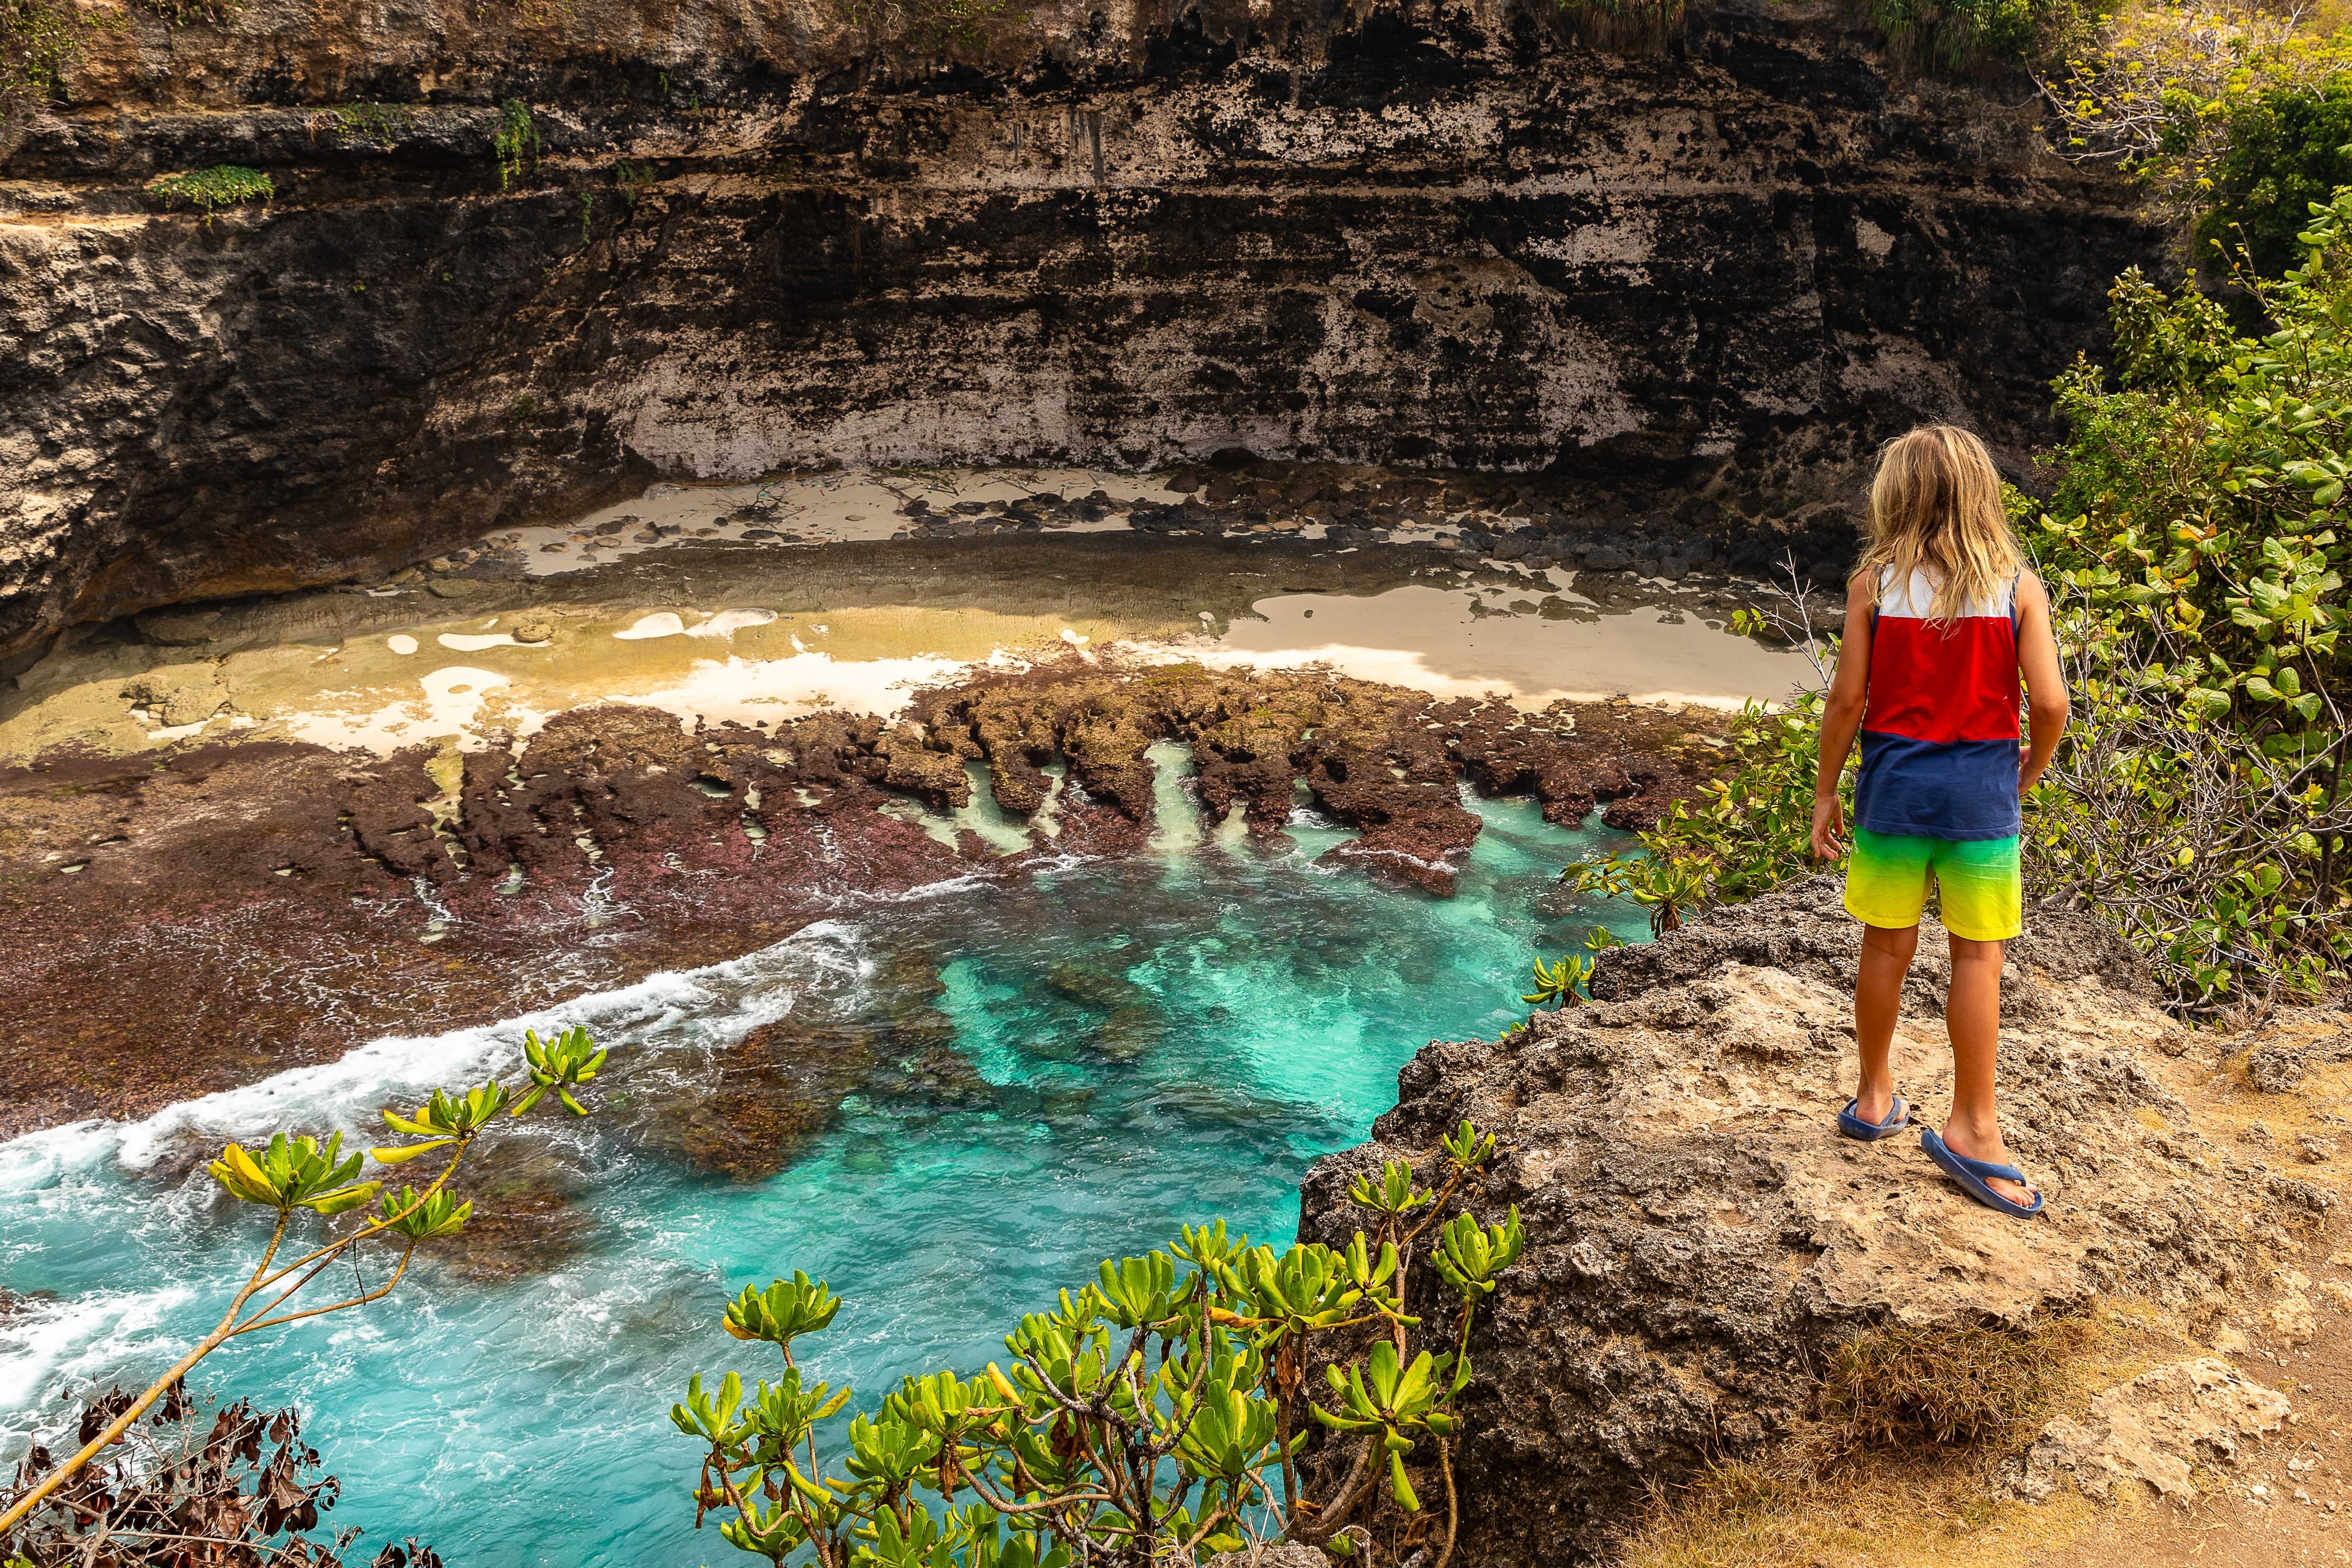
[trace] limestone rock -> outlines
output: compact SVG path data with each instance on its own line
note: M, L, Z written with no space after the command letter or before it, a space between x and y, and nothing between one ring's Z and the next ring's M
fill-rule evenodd
M1791 474L1808 502L1845 492L1880 439L1920 418L1960 414L2016 457L2048 437L2048 378L2104 338L2103 292L2120 270L2162 254L2127 181L2085 177L2042 152L2032 107L1961 79L1922 88L1832 13L1739 1L1693 9L1672 50L1596 51L1501 0L1475 0L1444 26L1279 0L1263 6L1009 11L952 77L918 94L868 91L861 64L895 42L764 4L718 27L694 7L615 11L604 58L511 6L446 30L433 8L251 7L234 28L173 30L172 96L129 33L93 43L64 102L10 128L9 178L39 182L53 215L13 231L0 273L0 339L25 344L0 395L0 432L30 442L1 483L0 651L75 617L105 618L177 600L372 575L522 519L579 515L656 469L737 479L815 463L991 462L1032 450L1138 468L1191 455L1211 431L1245 431L1257 456L1332 451L1419 466L1641 476L1681 489L1688 466L1715 469L1760 511ZM237 157L286 173L319 155L310 110L364 79L455 81L487 58L567 83L600 148L670 147L671 114L629 90L657 67L735 107L663 156L660 185L698 194L667 209L659 279L622 269L595 291L513 258L613 243L617 214L506 193L483 222L472 111L436 100L341 184L296 203L124 226L114 221L126 173L212 163L217 115L235 116ZM781 145L817 186L890 192L887 205L778 202L726 176ZM1030 72L1087 83L1086 100L1034 147ZM1804 561L1852 544L1851 525L1803 523L1789 542ZM1362 120L1371 101L1412 102L1411 128ZM795 353L774 353L765 323L792 321Z
M2299 1345L2310 1342L2316 1333L2316 1319L2314 1305L2305 1293L2311 1284L2310 1278L2297 1269L2280 1269L2274 1275L2282 1289L2271 1305L2268 1315L2273 1331L2287 1343Z
M961 760L954 753L929 749L920 743L894 735L885 741L880 752L887 763L881 782L889 788L905 791L941 808L964 805L971 798L971 785Z
M141 632L152 641L167 646L188 646L202 643L211 637L222 618L218 610L151 611L137 616L135 623Z
M530 610L517 616L511 625L511 634L518 642L525 644L544 644L554 639L560 627L559 618L550 610Z
M228 691L221 682L219 667L211 661L161 666L128 681L121 689L121 696L149 708L164 726L182 726L201 722L215 714L228 699Z
M2158 1367L2095 1397L2087 1421L2053 1420L2020 1463L2011 1484L2019 1495L2038 1502L2051 1497L2064 1480L2094 1497L2109 1497L2116 1481L2142 1481L2168 1499L2192 1496L2191 1471L2198 1462L2232 1459L2243 1445L2281 1428L2290 1403L2285 1394L2246 1378L2224 1360L2203 1358Z
M2004 1124L2012 1152L2050 1200L2047 1217L2023 1225L1974 1205L1906 1137L1864 1145L1835 1137L1833 1120L1850 1088L1850 992L1860 934L1826 876L1707 918L1654 944L1602 954L1592 1004L1542 1015L1503 1041L1433 1043L1400 1072L1400 1105L1376 1123L1374 1143L1318 1163L1304 1184L1302 1235L1343 1241L1360 1222L1344 1196L1349 1176L1386 1158L1428 1159L1440 1136L1466 1116L1497 1135L1505 1151L1473 1205L1488 1219L1517 1205L1528 1248L1479 1321L1461 1477L1471 1560L1555 1560L1563 1550L1596 1551L1605 1527L1648 1486L1669 1485L1715 1457L1749 1457L1794 1430L1809 1408L1814 1370L1839 1342L1871 1325L2022 1324L2103 1292L2131 1289L2179 1309L2219 1300L2264 1248L2285 1253L2331 1196L2200 1137L2181 1098L2211 1072L2195 1037L2137 994L2145 983L2089 922L2039 910L2011 949L2002 1054ZM1951 1073L1937 992L1949 968L1931 926L1895 1046L1896 1080L1927 1126L1942 1121ZM1557 1514L1513 1506L1529 1495L1557 1501Z
M2295 1090L2314 1071L2352 1059L2352 1039L2340 1029L2341 1013L2331 1009L2311 1008L2284 1010L2263 1032L2263 1039L2247 1051L2245 1058L2247 1076L2255 1088L2266 1093L2282 1094Z

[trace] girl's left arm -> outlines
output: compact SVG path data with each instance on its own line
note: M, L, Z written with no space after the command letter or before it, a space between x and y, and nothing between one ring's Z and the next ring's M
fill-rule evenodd
M2055 641L2051 607L2045 588L2037 575L2029 571L2021 576L2017 589L2020 616L2018 646L2020 664L2027 692L2028 742L2020 762L2019 786L2021 795L2039 780L2053 754L2069 719L2070 702Z

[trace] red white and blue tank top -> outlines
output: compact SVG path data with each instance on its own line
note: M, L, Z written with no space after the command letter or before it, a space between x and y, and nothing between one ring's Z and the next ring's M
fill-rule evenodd
M2017 645L2016 578L1997 600L1971 601L1950 624L1927 620L1935 587L1923 570L1898 585L1890 567L1880 573L1855 800L1857 826L1874 833L1966 840L1999 839L2020 834L2021 817L2018 790L2021 688Z

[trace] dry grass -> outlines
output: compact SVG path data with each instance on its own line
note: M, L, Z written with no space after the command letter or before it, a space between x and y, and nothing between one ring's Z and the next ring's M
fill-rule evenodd
M2021 1560L2030 1549L2070 1538L2090 1521L2089 1506L2072 1495L2037 1508L2000 1497L1996 1472L2055 1413L2137 1366L2146 1345L2126 1349L2124 1327L2112 1317L2056 1317L2025 1330L1873 1330L1841 1347L1821 1382L1818 1420L1762 1464L1717 1464L1686 1485L1655 1493L1615 1559L1629 1568L1880 1568L1916 1562L1993 1568Z
M1562 20L1578 41L1589 47L1622 53L1654 53L1684 27L1686 7L1684 0L1559 0Z
M1913 1563L1997 1568L2021 1561L2031 1550L2068 1539L2090 1521L2090 1506L2074 1493L2039 1508L1994 1497L1985 1457L1955 1450L1906 1451L1839 1468L1832 1473L1772 1473L1752 1466L1719 1466L1676 1491L1658 1497L1615 1561L1627 1568L1890 1568Z
M1906 1447L2000 1444L2023 1432L2038 1429L2076 1362L2096 1336L2090 1319L2074 1316L2051 1318L2021 1331L1990 1326L1945 1331L1893 1327L1869 1331L1839 1347L1822 1375L1818 1397L1822 1437L1835 1455Z

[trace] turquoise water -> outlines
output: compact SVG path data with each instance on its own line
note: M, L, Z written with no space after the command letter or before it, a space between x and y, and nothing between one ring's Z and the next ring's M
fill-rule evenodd
M1316 864L1344 835L1302 814L1285 850L1179 829L1135 861L1068 863L1014 881L979 876L895 900L859 903L764 952L481 1030L370 1043L338 1063L175 1108L142 1125L62 1127L0 1145L0 1281L44 1298L0 1325L0 1457L62 1421L58 1393L101 1378L142 1381L215 1319L258 1237L193 1163L227 1135L365 1125L376 1108L432 1083L510 1067L525 1023L584 1022L614 1054L603 1110L586 1123L535 1122L480 1181L525 1180L571 1194L571 1242L511 1279L429 1264L385 1303L240 1342L211 1359L202 1377L214 1392L303 1406L307 1436L346 1487L328 1525L363 1527L367 1546L415 1532L463 1568L686 1568L738 1555L691 1522L696 1454L665 1414L693 1372L773 1370L717 1327L726 1295L797 1268L828 1279L848 1304L811 1348L817 1372L878 1397L904 1372L990 1359L1014 1316L1089 1276L1095 1258L1163 1244L1181 1223L1219 1215L1278 1245L1297 1226L1296 1182L1313 1157L1357 1142L1394 1099L1396 1069L1430 1038L1490 1036L1525 1012L1515 997L1532 955L1571 949L1598 920L1633 939L1647 932L1634 911L1559 901L1558 867L1615 835L1549 827L1528 802L1473 802L1487 823L1451 900ZM764 1181L713 1179L684 1158L719 1053L756 1026L782 1018L852 1031L906 1024L947 1039L982 1079L952 1104L859 1092L797 1161Z

